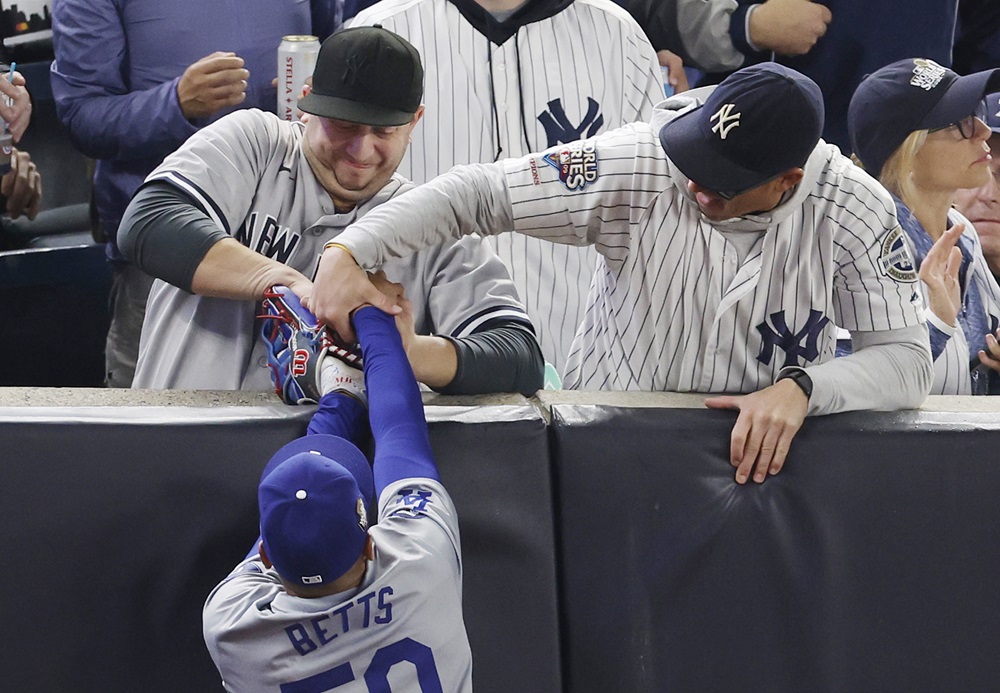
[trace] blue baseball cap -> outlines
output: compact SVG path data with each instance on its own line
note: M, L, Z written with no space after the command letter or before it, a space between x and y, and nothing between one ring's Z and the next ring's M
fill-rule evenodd
M909 58L892 63L867 76L856 89L848 108L848 128L852 150L872 176L879 177L886 162L910 134L916 131L946 127L976 112L987 93L1000 88L1000 70L990 70L962 76L932 60L921 58Z
M321 434L302 437L282 447L272 458L264 470L258 491L261 536L267 556L281 577L295 585L312 586L328 583L342 576L361 556L365 544L374 494L374 480L368 460L358 448L348 441L337 436Z
M773 62L764 62L738 70L718 85L702 105L668 122L660 131L660 142L667 155L686 177L710 191L739 194L766 182L792 168L803 166L820 139L824 122L824 105L820 89L811 79L796 71Z

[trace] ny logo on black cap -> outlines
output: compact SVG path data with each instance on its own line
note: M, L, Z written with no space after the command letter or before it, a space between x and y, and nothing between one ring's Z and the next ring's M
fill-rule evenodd
M348 58L345 72L343 78L345 84L353 86L358 84L362 78L362 70L366 68L368 64L368 57L354 53Z

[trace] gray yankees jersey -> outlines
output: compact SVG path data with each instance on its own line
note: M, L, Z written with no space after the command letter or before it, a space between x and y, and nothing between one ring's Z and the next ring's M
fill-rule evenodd
M504 24L477 22L450 0L385 0L358 14L352 24L379 24L411 41L424 59L426 114L413 131L413 140L398 172L420 184L458 164L490 162L569 142L649 117L655 104L663 99L663 85L656 55L641 29L627 12L609 0L576 0L571 3L536 3L527 17L517 14ZM581 319L597 258L591 248L551 245L526 236L506 235L488 239L506 265L537 331L545 359L562 371L573 335Z
M304 693L334 690L343 693L386 690L415 690L472 691L472 659L462 615L462 566L458 519L452 500L441 484L429 479L405 479L387 487L379 500L379 522L369 530L375 544L375 561L369 561L361 586L346 592L310 600L288 595L274 570L265 568L256 554L246 559L209 595L203 610L204 639L228 691L272 693L289 690Z
M348 213L338 214L329 195L315 177L301 149L302 123L288 123L259 110L238 111L199 132L152 173L147 180L165 181L181 189L226 232L251 249L289 265L309 276L314 274L323 246L368 211L414 186L397 175L372 198ZM233 389L264 391L272 389L263 343L255 329L257 303L193 295L159 280L150 292L141 339L134 388ZM403 260L390 261L382 267L390 280L402 283L414 304L416 332L463 337L495 317L528 321L504 267L494 253L473 238L429 248Z

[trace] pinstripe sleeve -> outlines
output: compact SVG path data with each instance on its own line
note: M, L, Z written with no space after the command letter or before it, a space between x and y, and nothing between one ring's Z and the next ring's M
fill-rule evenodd
M834 299L838 325L851 331L875 332L923 324L925 320L915 265L910 247L897 220L895 206L886 191L863 171L846 163L840 172L819 193L827 197L827 222L835 226L836 267Z
M654 48L640 26L635 21L628 21L624 23L626 55L622 62L626 72L624 83L627 90L634 90L634 95L626 95L626 103L637 105L632 113L623 113L625 122L646 121L651 117L654 106L664 99L665 93L658 57Z
M665 159L650 125L637 123L591 138L516 159L458 167L371 211L337 238L337 243L351 251L360 266L370 271L392 258L407 256L425 247L472 234L493 235L512 230L556 243L579 245L597 244L599 248L621 246L621 238L627 238L632 215L643 212L653 198L665 189Z
M472 234L491 235L510 230L512 226L511 207L502 169L499 164L475 164L458 167L379 206L351 225L335 241L348 249L362 268L373 271L392 258L406 257L424 248Z
M637 122L589 139L554 147L543 152L503 162L512 208L515 231L558 243L577 245L592 244L607 257L606 249L627 247L634 219L648 208L653 198L670 186L665 157L651 126Z

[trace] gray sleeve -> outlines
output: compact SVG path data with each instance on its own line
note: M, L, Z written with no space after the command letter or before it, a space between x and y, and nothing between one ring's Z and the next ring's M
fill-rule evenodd
M363 270L374 271L390 259L408 256L423 248L474 234L495 235L513 228L512 208L503 169L497 164L475 164L457 167L377 207L352 224L335 241L349 250Z
M446 337L455 345L458 355L458 370L452 382L437 391L450 395L467 395L506 392L517 392L529 396L543 387L544 361L536 337L526 325L510 320L490 322L486 328L467 336L458 338Z
M686 66L695 67L707 72L720 72L736 70L744 64L745 55L735 47L730 36L731 17L738 4L735 0L633 0L629 6L629 10L646 33L656 50L669 50L680 55Z
M922 324L893 330L870 332L851 331L854 354L806 368L815 386L809 404L809 416L856 410L892 410L920 407L932 387L934 376L926 326Z
M173 185L163 182L151 182L139 190L125 211L118 233L118 244L125 257L146 273L190 292L195 271L211 247L227 236L187 195Z

